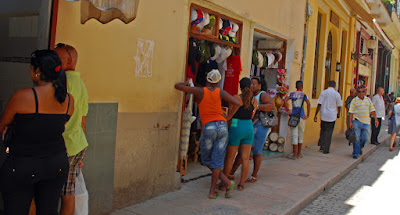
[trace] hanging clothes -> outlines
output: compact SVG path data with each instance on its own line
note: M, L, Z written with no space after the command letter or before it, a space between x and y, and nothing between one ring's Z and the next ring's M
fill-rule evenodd
M230 56L227 60L227 69L225 73L224 90L228 92L229 94L234 95L238 94L239 77L242 70L240 55L232 55L234 56Z

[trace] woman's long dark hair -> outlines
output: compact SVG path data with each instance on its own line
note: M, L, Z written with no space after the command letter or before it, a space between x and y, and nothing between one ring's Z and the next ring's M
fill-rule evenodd
M251 99L252 101L253 94L250 88L251 84L251 80L249 78L245 77L246 78L242 78L239 83L240 83L240 86L242 93L243 107L244 105L245 109L249 109L251 104Z
M61 103L65 101L66 96L67 92L66 78L65 71L61 67L61 61L59 57L55 51L51 50L37 50L32 53L31 58L31 64L35 70L39 67L40 75L40 80L47 82L52 82L53 86L55 89L55 97L57 101Z

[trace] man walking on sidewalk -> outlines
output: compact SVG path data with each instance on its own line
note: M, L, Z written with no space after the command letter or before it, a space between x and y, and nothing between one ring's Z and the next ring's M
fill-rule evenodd
M86 123L86 116L88 112L88 93L85 85L81 78L79 72L75 71L78 55L76 49L69 45L59 43L55 49L55 50L59 56L62 63L62 69L66 71L67 83L67 91L72 94L75 100L75 106L74 104L75 111L68 122L65 126L65 130L63 134L68 155L70 167L67 180L62 191L62 200L61 215L70 215L74 214L75 206L75 184L76 178L81 169L83 159L88 143L85 135Z
M385 103L383 98L384 90L381 86L377 90L377 94L372 98L372 102L374 106L376 114L376 118L378 119L379 125L378 127L372 126L371 140L371 144L377 145L381 144L378 141L378 136L380 132L381 125L382 119L385 115ZM371 117L371 125L374 125L375 123L375 118Z
M376 115L374 106L369 98L365 96L366 90L365 86L359 86L357 90L358 90L358 95L351 103L349 112L350 114L350 128L354 128L354 130L356 137L356 141L353 145L353 159L357 159L359 155L362 155L362 149L368 139L369 134L370 130L370 114L372 114L375 120L375 127L379 127L379 122Z
M334 129L336 118L339 118L342 104L341 97L339 93L334 89L336 86L336 81L328 81L328 88L321 93L318 99L318 104L314 119L314 122L317 122L317 116L319 111L321 110L321 125L320 138L318 144L320 147L320 151L321 149L325 155L329 153L332 135Z

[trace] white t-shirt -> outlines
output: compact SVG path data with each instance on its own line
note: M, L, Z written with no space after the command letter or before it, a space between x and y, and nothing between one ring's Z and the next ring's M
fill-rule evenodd
M385 115L385 103L383 97L384 96L380 96L377 94L372 98L372 102L375 108L375 113L376 111L377 118L383 118Z
M321 104L321 110L320 108L321 116L321 120L327 122L333 122L336 120L337 116L337 107L341 107L342 105L341 96L334 88L330 87L322 92L321 92L320 96L318 99L318 104Z

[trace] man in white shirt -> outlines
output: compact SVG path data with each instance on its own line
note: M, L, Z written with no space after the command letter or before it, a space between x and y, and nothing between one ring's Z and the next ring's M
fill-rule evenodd
M335 89L336 85L336 81L328 81L328 88L321 93L318 99L318 104L314 119L314 122L317 122L317 116L319 111L321 111L321 125L320 138L318 142L320 149L324 154L328 154L330 149L331 140L335 124L336 118L339 118L342 104L341 97L339 93Z
M378 127L372 126L371 143L372 144L376 145L380 144L377 139L380 132L381 125L381 121L382 119L385 115L385 103L383 98L384 90L381 86L377 90L377 94L374 95L372 99L372 102L375 108L375 110L379 124L379 126ZM372 116L371 121L371 125L375 125L375 120Z

